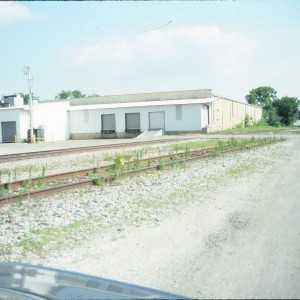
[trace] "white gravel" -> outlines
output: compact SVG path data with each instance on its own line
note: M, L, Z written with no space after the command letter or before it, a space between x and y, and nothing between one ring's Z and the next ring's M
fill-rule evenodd
M274 145L210 160L194 162L193 164L178 166L170 170L155 172L131 178L121 179L111 185L102 187L93 187L68 193L63 193L46 199L26 201L22 198L19 204L0 208L0 261L17 261L44 264L55 261L56 266L63 266L65 261L59 261L63 251L71 251L70 255L76 260L76 251L82 251L79 246L84 246L86 242L102 236L103 240L107 239L124 237L131 229L141 226L158 226L161 221L185 208L213 197L214 192L225 189L227 185L238 177L243 176L261 168L267 168L272 162L273 155L280 155L281 143ZM232 221L235 222L234 215Z

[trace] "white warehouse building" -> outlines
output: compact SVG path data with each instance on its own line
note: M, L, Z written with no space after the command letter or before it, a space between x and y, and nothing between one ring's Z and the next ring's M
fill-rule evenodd
M211 89L198 90L120 95L92 97L59 101L46 101L33 105L33 128L43 128L46 141L53 141L71 139L120 138L128 138L137 136L141 133L154 130L172 134L198 132L206 133L231 128L242 122L247 114L252 117L254 121L259 121L262 116L262 108L212 95ZM0 142L21 142L26 141L30 122L28 105L20 105L0 108L0 119L1 123Z
M43 102L32 104L33 126L36 129L43 129L44 141L56 141L69 139L69 132L68 113L69 103L64 101L53 103L43 103ZM21 104L21 105L6 107L0 107L0 123L1 121L0 139L0 143L23 142L27 141L28 136L27 135L30 128L30 112L29 105L25 105Z

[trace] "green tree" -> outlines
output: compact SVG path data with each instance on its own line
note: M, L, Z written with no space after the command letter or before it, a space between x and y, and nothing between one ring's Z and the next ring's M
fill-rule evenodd
M277 94L276 90L271 87L266 86L262 86L251 90L248 95L245 96L246 101L250 104L261 106L266 109L270 108L272 104L272 102L276 100L277 98Z
M90 95L87 96L90 97L100 97L100 95L96 93L94 93Z
M64 99L81 98L83 98L87 96L84 94L79 90L68 91L62 90L61 92L56 95L55 99L63 100Z
M286 96L279 99L278 99L274 101L272 106L276 111L277 115L280 117L282 125L288 126L292 126L294 122L296 122L298 114L299 106L299 100L295 97L290 97Z
M61 100L65 99L69 99L71 96L71 91L67 91L63 90L61 92L56 95L55 99Z
M30 104L29 103L29 94L21 93L19 93L24 100L24 105ZM38 96L34 96L33 92L32 94L32 99L35 100L39 100L39 97Z
M84 98L87 96L84 94L79 90L74 90L70 93L72 94L72 98Z
M29 101L29 94L20 93L21 96L24 100L24 104L27 105Z

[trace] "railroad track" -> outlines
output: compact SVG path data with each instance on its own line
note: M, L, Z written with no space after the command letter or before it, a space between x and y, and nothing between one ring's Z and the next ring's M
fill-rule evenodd
M70 148L50 150L46 150L23 153L0 155L0 162L7 162L27 159L32 158L38 158L50 156L58 156L66 154L72 154L80 152L90 152L100 150L114 149L123 148L127 148L136 146L140 146L152 144L158 144L172 142L186 141L194 138L174 138L172 139L163 139L148 141L140 141L125 143L120 143L105 145L101 145L84 147Z
M39 190L29 190L21 194L9 194L0 198L0 206L15 203L26 198L41 198L53 195L58 193L82 188L95 185L95 180L100 178L104 182L111 182L117 177L116 173L109 172L109 169L111 172L116 165L112 164L98 168L91 168L69 172L46 176L44 177L45 183L53 183L76 178L75 182L69 182L44 188ZM144 159L140 161L140 165L144 166L134 169L129 169L133 166L134 162L129 162L123 165L121 169L122 176L130 176L150 171L155 169L159 170L173 166L175 164L213 157L222 154L234 153L250 149L256 147L268 145L273 142L264 140L258 143L232 148L225 144L222 148L218 147L213 147L195 150L191 150L187 153L183 151L179 153L166 155ZM24 181L25 180L2 184L2 189L16 189L22 186ZM34 178L30 180L32 186L38 182L41 178ZM97 175L97 177L92 177L89 175Z
M38 184L41 179L46 183L53 183L71 179L89 176L95 174L104 174L108 172L115 164L108 164L101 167L94 167L82 169L74 171L65 172L49 175L48 175L43 178L41 176L33 178L20 180L12 182L8 182L0 184L0 189L5 190L15 190L24 187L29 179L30 181L31 186ZM154 164L158 162L162 159L170 160L174 158L175 154L171 155L163 155L155 157L151 157L144 159L139 162L141 165L145 165ZM190 154L194 156L199 156L201 152L203 154L212 151L216 147L208 147L210 148L205 148L201 150L191 150ZM176 154L177 158L181 158L186 154L182 151ZM135 162L131 161L126 164L127 169L133 166Z
M271 129L273 130L268 129L260 130L247 131L233 132L222 132L222 135L230 135L234 134L235 135L242 135L265 134L279 134L283 132L287 133L292 132L300 132L299 128L290 128L286 129L280 128L276 129L276 128ZM213 132L212 134L214 134ZM216 134L218 134L217 132Z

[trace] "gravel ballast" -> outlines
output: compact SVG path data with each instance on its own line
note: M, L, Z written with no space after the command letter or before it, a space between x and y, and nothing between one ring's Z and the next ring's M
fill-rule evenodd
M15 161L1 162L0 173L0 178L2 183L31 178L37 178L41 176L44 170L46 175L49 175L73 171L74 170L105 166L111 164L114 156L117 155L130 155L134 157L136 155L143 155L144 158L158 156L161 154L169 154L168 148L172 147L176 144L182 144L181 140L179 142L164 142L164 144L140 146L134 146L123 148L114 148L109 150L105 149L100 149L86 152L63 154L59 156L53 156L37 158L33 157Z
M0 208L0 261L19 261L40 264L47 264L54 261L57 266L65 264L60 259L62 253L67 250L76 261L76 249L83 246L96 237L105 240L126 237L126 233L137 227L146 226L159 226L160 222L171 216L179 214L181 210L204 201L212 201L214 193L218 192L237 179L253 172L265 172L272 163L275 157L282 155L283 143L279 143L257 149L220 157L177 166L169 170L154 172L130 178L121 178L109 185L101 187L93 187L72 192L59 194L45 199L27 201L21 198L19 204L4 207ZM237 226L241 226L240 221L233 216L232 223Z

